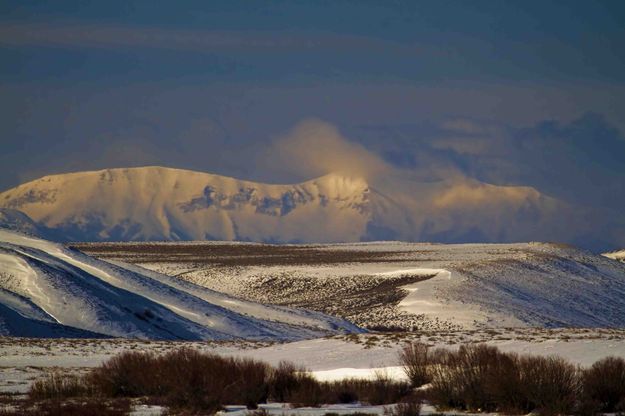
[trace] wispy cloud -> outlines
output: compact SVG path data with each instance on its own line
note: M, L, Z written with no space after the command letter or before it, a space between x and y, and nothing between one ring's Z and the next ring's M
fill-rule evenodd
M275 51L280 52L316 50L338 50L356 52L364 52L374 50L387 52L414 53L419 49L413 46L367 37L341 34L264 31L226 31L166 29L162 27L85 24L5 22L0 26L0 44L16 46L29 46L114 49L119 48L147 48L192 51L197 52L232 51Z
M307 179L324 175L328 173L335 172L361 177L372 177L392 169L382 158L357 143L353 142L342 136L336 127L326 122L314 119L310 119L299 123L289 134L275 140L266 153L259 157L259 163L270 169L279 169L291 174Z

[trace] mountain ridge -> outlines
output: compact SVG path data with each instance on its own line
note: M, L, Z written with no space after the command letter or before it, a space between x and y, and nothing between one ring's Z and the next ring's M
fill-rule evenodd
M345 207L355 208L362 217L367 189L365 181L332 174L296 185L268 185L186 170L157 167L114 169L47 176L19 186L0 194L0 204L7 208L20 210L37 222L52 228L61 229L78 240L148 240L152 239L183 240L196 239L255 240L240 234L237 210L265 217L284 217L298 208L314 202L324 208L333 203L336 212ZM206 224L206 213L211 212L210 224ZM271 236L264 238L260 236L257 240L272 240ZM80 238L81 232L92 238ZM246 233L258 236L253 229ZM197 229L209 229L205 234ZM82 194L78 197L67 193ZM146 211L148 215L141 215L141 211ZM70 188L69 193L61 188ZM95 228L96 234L88 228Z
M531 237L530 230L543 230L546 216L553 216L560 207L559 202L543 195L532 188L495 186L464 178L425 181L396 175L370 180L360 176L332 173L297 184L266 184L188 170L152 166L137 168L120 168L46 176L0 193L0 208L20 210L38 225L54 231L71 241L211 240L273 242L348 242L378 240L402 240L411 241L427 239L444 242L457 242L463 239L482 241L510 240L514 229Z

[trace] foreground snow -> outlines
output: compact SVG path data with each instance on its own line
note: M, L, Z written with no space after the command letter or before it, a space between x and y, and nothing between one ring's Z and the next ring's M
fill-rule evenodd
M418 336L414 334L352 335L279 344L264 342L186 342L97 339L88 340L0 338L0 393L26 393L32 382L51 371L78 375L83 374L122 351L147 351L162 353L184 346L225 355L259 359L275 365L284 360L292 361L309 369L315 377L321 380L337 380L347 378L373 378L382 376L394 379L406 379L398 362L398 353L407 340L420 340L434 347L455 348L468 342L484 342L496 346L503 351L544 355L557 355L585 367L606 356L617 356L625 358L625 330L559 330L515 329L494 331L464 331L437 335L433 333ZM365 404L325 405L318 408L293 408L287 403L270 403L259 406L269 414L279 416L285 415L320 416L330 413L345 415L356 413L383 415L390 406L369 406ZM131 414L137 416L156 416L166 412L165 407L136 405ZM242 406L227 406L225 415L242 416L251 413ZM439 410L425 404L422 409L423 415L442 414ZM464 413L453 410L450 415Z
M323 416L329 413L344 415L348 415L356 413L360 414L383 415L388 414L388 410L394 408L394 405L387 405L371 406L358 403L354 404L339 404L325 405L318 408L305 407L299 408L292 408L290 404L286 403L272 403L264 405L258 407L271 415L283 416L286 415L311 416ZM474 414L469 412L453 411L446 412L438 410L434 407L429 405L422 405L420 415L464 415L468 416ZM254 412L246 410L243 406L227 406L226 410L217 414L221 416L227 415L230 416L244 416ZM479 416L487 416L490 414L480 412Z
M404 379L398 360L398 353L406 341L417 340L427 343L433 347L455 348L468 342L482 342L496 346L503 351L543 355L557 355L585 367L607 356L625 357L625 330L562 330L554 331L527 329L475 332L471 331L441 334L406 335L354 335L284 343L250 342L183 342L106 339L94 340L0 338L0 391L12 391L25 392L32 381L52 369L80 373L105 361L122 351L147 351L162 353L184 346L221 354L254 358L275 365L284 360L291 361L308 369L318 378L324 380L334 380L352 377L363 378L373 378L382 375L398 379Z

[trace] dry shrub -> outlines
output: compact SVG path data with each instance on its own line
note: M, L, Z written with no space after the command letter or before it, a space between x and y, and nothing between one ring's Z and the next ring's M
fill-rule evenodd
M91 383L98 392L107 397L137 397L146 396L158 399L158 402L174 408L182 408L201 411L215 411L221 408L223 404L243 404L251 408L256 408L258 403L267 401L269 387L268 383L270 370L267 364L249 359L226 358L213 354L204 354L192 349L183 348L160 356L144 353L126 352L114 357L93 371L89 378Z
M462 408L463 402L459 396L459 392L455 385L455 377L453 371L455 364L455 355L450 351L442 349L435 350L436 356L429 368L429 375L431 382L431 386L427 393L427 398L434 404L443 408Z
M608 357L594 363L591 367L583 372L582 378L585 406L587 413L596 412L621 412L625 410L625 359L614 357Z
M519 360L519 367L522 391L530 409L545 414L571 414L575 409L580 389L580 378L576 367L562 358L554 356L547 357L535 356L522 356Z
M494 408L495 401L493 393L489 387L494 375L498 357L498 352L497 348L481 344L477 345L461 346L456 356L455 361L456 384L469 409L473 409L490 410Z
M324 384L319 382L311 375L307 373L300 373L297 381L296 388L290 392L285 401L291 403L293 407L317 407L328 402L328 390L326 389Z
M147 394L162 398L164 404L175 409L184 408L196 411L203 411L212 412L220 409L227 399L232 398L232 404L244 404L234 400L234 392L230 392L224 387L232 382L231 377L234 372L233 366L224 358L211 354L203 354L193 349L184 348L168 353L156 359L155 367L151 372L158 381L158 388ZM229 393L228 398L225 393Z
M167 406L175 414L214 413L226 404L241 404L253 409L270 398L303 406L360 401L374 405L401 403L386 412L390 416L412 416L420 413L420 399L416 394L425 394L435 405L450 408L525 414L532 412L547 414L587 414L622 411L625 403L625 360L612 357L599 361L583 372L559 357L522 356L500 352L497 348L484 345L461 346L457 351L439 349L428 350L419 344L412 344L403 350L403 363L407 372L414 370L416 379L431 379L431 388L417 392L412 390L408 383L398 382L380 373L374 380L350 379L333 382L320 382L307 372L291 363L281 362L276 369L256 360L225 357L184 348L160 356L149 353L126 352L114 357L84 377L52 373L34 383L29 393L29 401L0 414L47 415L67 414L118 415L127 411L130 402L116 398L147 397L147 401Z
M399 359L404 371L411 383L413 387L419 387L430 382L430 376L428 370L428 365L430 364L428 354L429 350L426 344L418 342L413 342L411 343L407 343L399 353Z
M88 387L82 379L74 375L64 375L57 372L47 374L44 378L35 381L31 386L28 393L29 397L34 400L53 399L61 399L84 396L89 393Z
M156 366L157 358L153 353L130 352L124 352L111 358L99 367L95 368L89 376L89 383L93 385L96 390L107 397L134 397L156 395L160 384L158 370Z
M409 383L394 381L386 373L377 373L374 380L362 380L358 390L356 390L360 401L365 401L373 405L396 403L411 393L411 389Z
M160 356L157 361L162 389L159 393L169 406L188 408L206 411L219 409L225 404L242 404L253 409L257 408L257 404L267 401L268 393L269 365L249 359L226 358L213 354L204 354L194 350L185 348Z
M271 369L268 364L250 359L233 359L230 361L234 364L235 370L235 377L231 385L231 391L237 391L235 397L250 409L256 409L258 404L267 402L269 392L269 385Z
M345 379L338 381L321 383L322 390L325 391L324 397L326 403L349 403L358 401L374 405L378 405L396 403L411 393L411 389L408 383L394 381L384 374L377 374L373 380L361 379Z
M512 414L519 413L527 413L533 410L529 406L523 392L521 376L519 369L519 355L511 353L502 353L498 351L492 358L492 361L485 384L488 394L498 411Z
M127 415L131 409L130 400L118 400L107 402L91 398L86 401L58 403L60 402L51 402L39 407L35 414L49 416L82 416L86 415L95 416L118 416Z
M371 380L361 379L346 379L330 382L319 382L309 373L291 363L281 362L271 373L269 384L270 397L275 401L292 403L296 407L316 407L322 404L339 403L349 403L360 401L376 405L381 404L397 403L401 399L409 395L411 389L408 383L395 381L381 373L376 375L375 379Z
M374 404L395 403L411 391L408 383L396 382L379 374L375 380L344 380L336 382L319 382L308 373L292 364L284 362L273 368L264 363L250 359L228 358L184 348L160 356L133 352L122 353L92 371L88 379L94 390L106 397L148 397L152 400L175 409L187 409L193 411L216 411L226 404L242 404L253 410L260 403L266 402L269 397L277 401L293 403L302 406L318 406L325 403L347 403L359 400Z
M483 345L471 345L467 346L461 346L457 352L449 351L436 351L436 361L431 367L432 387L429 393L436 404L445 407L478 410L493 410L497 407L495 398L497 394L492 387L499 368L500 353L496 348Z
M495 347L483 345L461 346L458 351L436 351L436 358L430 368L432 380L432 386L427 395L436 404L443 407L467 410L494 411L513 413L524 413L535 411L545 414L571 413L575 410L580 385L578 372L575 366L558 357L549 357L519 356L515 354L501 352Z
M270 381L270 397L277 402L285 402L298 387L301 376L305 371L303 368L298 368L292 363L285 361L281 361L276 368L272 370Z

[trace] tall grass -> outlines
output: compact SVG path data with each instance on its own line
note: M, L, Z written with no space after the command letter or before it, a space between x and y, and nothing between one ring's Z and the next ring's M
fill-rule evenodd
M78 377L74 375L68 375L57 372L53 372L48 374L43 378L35 381L30 387L29 396L35 400L42 399L63 399L71 397L77 397L89 395L89 387Z
M428 371L428 367L430 363L429 350L428 346L422 343L416 342L411 343L407 343L399 353L399 359L404 371L412 386L419 387L430 382L431 379Z

